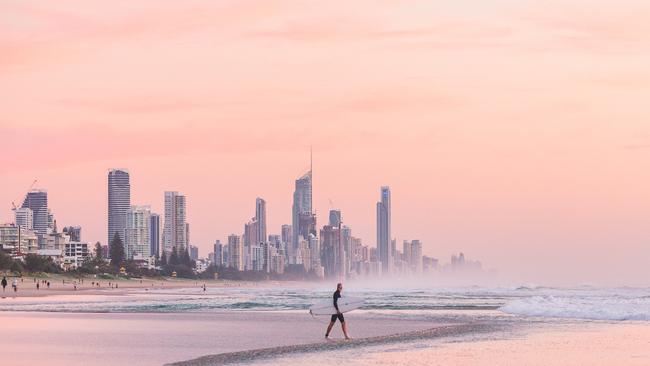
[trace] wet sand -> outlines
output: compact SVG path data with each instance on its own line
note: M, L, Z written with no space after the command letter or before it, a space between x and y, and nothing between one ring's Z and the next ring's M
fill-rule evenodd
M91 313L48 313L0 312L0 341L2 345L1 357L8 365L17 366L42 364L76 366L99 365L159 365L192 359L207 355L312 343L328 344L323 338L328 319L311 317L303 312L231 312L214 313ZM442 325L431 321L392 319L378 319L367 315L350 313L346 315L351 335L357 339L431 329ZM338 323L332 336L342 338Z
M281 357L249 359L239 357L243 364L262 366L289 366L298 365L325 366L343 364L350 366L374 366L378 365L403 366L503 366L520 365L543 366L573 366L578 365L601 366L650 366L650 325L646 322L619 322L615 323L597 322L583 322L557 323L552 321L548 323L523 323L515 329L508 328L482 334L475 331L464 334L458 332L459 337L442 337L392 343L360 348L344 348L325 352L305 352L288 354ZM217 365L221 363L216 362L199 365Z
M429 329L362 338L331 340L324 342L291 345L219 354L205 356L186 361L169 364L171 366L212 366L263 360L267 360L288 355L307 353L342 350L354 348L384 345L395 343L409 342L426 339L439 339L449 337L456 337L469 334L489 333L501 328L492 324L479 323L475 324L462 324L458 325L436 326Z

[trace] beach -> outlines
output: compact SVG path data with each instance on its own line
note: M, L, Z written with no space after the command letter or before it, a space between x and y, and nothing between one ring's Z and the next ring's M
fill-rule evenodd
M200 366L225 364L278 365L308 364L313 366L343 363L354 365L562 365L646 365L650 363L650 289L638 288L457 287L389 288L349 282L346 294L365 298L363 308L344 314L353 340L343 340L340 325L335 326L330 340L323 339L329 316L313 317L308 314L309 305L332 297L332 287L321 283L301 283L204 281L186 280L120 280L116 289L113 281L103 281L99 289L86 279L74 290L69 279L55 278L49 290L35 290L26 278L15 297L8 291L0 300L0 341L3 359L16 366L42 364L78 366L115 364Z
M311 353L300 353L272 359L261 359L242 363L248 365L270 365L279 366L300 365L323 366L343 363L356 366L385 365L407 365L412 366L453 365L502 366L510 365L561 366L588 365L593 366L644 366L650 364L650 325L646 323L631 322L616 324L608 323L551 325L547 324L535 327L529 326L520 327L515 335L502 332L491 333L480 336L460 334L456 337L430 338L416 342L396 343L366 348L349 349L329 352L325 354Z
M72 366L125 364L132 365L158 365L195 358L206 355L273 347L322 342L326 324L323 319L315 319L304 313L258 312L184 313L163 314L139 313L100 313L84 314L76 313L13 312L0 314L2 357L6 360L12 360L11 365L17 366L52 363ZM386 319L379 320L351 313L348 317L352 334L360 339L369 337L427 329L438 326L433 322ZM332 336L338 338L342 337L338 325Z
M128 290L153 290L183 288L200 288L204 285L212 287L248 287L271 286L278 285L275 281L253 282L241 281L190 279L162 277L158 278L134 278L130 279L122 278L110 279L94 278L89 276L82 279L61 275L50 275L46 276L29 276L18 279L18 291L14 292L11 287L12 278L8 277L9 284L4 292L0 293L0 297L13 298L36 297L42 297L58 295L73 295L78 294L82 295L105 294L109 291L115 295L123 294ZM40 281L50 282L50 287L45 283ZM39 281L39 288L35 287Z

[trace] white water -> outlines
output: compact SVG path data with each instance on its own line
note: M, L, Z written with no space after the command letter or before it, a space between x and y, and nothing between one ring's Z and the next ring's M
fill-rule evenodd
M381 317L464 320L460 317L479 319L512 317L521 318L563 318L593 320L631 320L650 321L650 288L600 288L590 287L568 288L526 287L509 288L505 287L490 288L478 287L393 289L357 288L350 284L346 289L345 296L356 296L366 299L361 311ZM108 289L106 295L34 298L17 301L0 300L0 311L77 312L98 313L105 312L128 313L169 313L243 311L307 311L310 305L331 297L332 290L271 287L259 288L209 288L205 293L198 289L171 289L152 292L134 291L125 296L113 296Z

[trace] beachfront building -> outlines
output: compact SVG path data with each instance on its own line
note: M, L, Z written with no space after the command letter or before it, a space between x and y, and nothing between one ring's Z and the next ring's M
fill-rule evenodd
M389 186L382 186L380 190L380 201L376 204L377 226L377 250L379 254L379 261L381 264L381 272L388 275L391 271L391 266L393 262L391 246L391 192Z
M150 206L140 206L134 205L126 212L126 223L124 249L126 259L131 260L138 256L143 258L147 258L151 256L150 249L151 245L150 236L150 231L151 213Z
M90 257L89 245L85 242L71 241L64 245L63 262L63 268L66 270L74 270L82 266L85 261L87 261Z
M29 208L32 212L32 227L38 238L39 246L43 246L43 236L46 235L50 226L50 213L48 207L48 200L47 191L43 189L32 189L26 195L21 208Z
M229 267L242 271L244 270L244 255L242 242L240 236L234 234L228 236Z
M150 215L149 231L150 247L150 255L159 259L160 253L160 215L152 212Z
M38 238L35 232L14 224L2 224L0 227L0 250L10 255L15 258L19 257L25 254L33 253L37 253L39 248L38 243Z
M49 230L47 234L42 237L42 244L39 249L53 250L57 250L63 253L66 244L70 242L70 238L67 234L57 231L55 226L53 230Z
M108 232L107 243L110 244L117 233L123 243L125 242L126 214L131 207L130 192L130 179L129 172L124 169L111 169L108 174Z
M186 222L186 196L174 191L166 191L164 198L164 211L163 247L168 257L174 248L180 253L184 252L187 248L188 240L188 226Z
M30 208L26 207L22 207L20 208L16 208L14 212L15 218L15 223L16 225L28 230L33 230L34 226L33 225L33 212Z
M224 264L228 262L224 260L224 245L219 241L221 240L216 240L213 246L213 256L212 261L215 266L219 267L224 265Z
M316 218L312 210L312 167L311 169L295 181L295 188L293 196L292 213L292 252L295 253L299 246L301 240L308 240L310 234L316 235Z
M324 269L325 278L335 278L340 274L339 259L340 252L339 251L340 235L339 226L325 225L320 232L321 249L320 262Z

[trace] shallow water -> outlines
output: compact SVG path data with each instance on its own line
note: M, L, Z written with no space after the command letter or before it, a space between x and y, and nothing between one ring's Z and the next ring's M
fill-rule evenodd
M103 365L156 365L214 354L321 342L328 317L311 318L306 312L311 304L331 297L332 289L311 285L306 286L209 288L204 292L196 288L180 288L146 291L141 289L125 291L121 296L109 290L97 295L83 294L26 298L0 298L0 322L4 334L2 360L11 360L11 365L64 364L70 366ZM634 324L636 328L625 328L638 335L650 334L650 288L611 288L483 287L380 289L347 284L344 295L363 297L366 301L363 308L346 315L352 335L359 339L460 324L483 324L494 328L489 332L467 332L450 337L413 340L397 337L378 345L355 343L345 349L313 348L313 352L300 352L271 359L246 359L253 363L304 364L320 365L322 360L347 360L354 365L385 364L436 364L433 360L447 360L446 364L462 364L463 358L452 345L458 343L467 344L470 364L490 364L488 359L480 358L507 341L530 351L529 334L539 331L567 333L579 329L597 333ZM555 340L543 338L541 344L553 345ZM607 342L607 334L602 334L595 342ZM582 346L576 340L574 352L581 352ZM337 324L334 335L341 338L340 330ZM645 362L645 353L637 352Z
M476 312L497 316L507 314L524 317L561 318L599 320L650 320L650 289L636 288L551 288L545 287L489 288L475 287L441 288L377 289L349 286L344 295L360 297L366 299L362 310L378 315L394 315L424 318L446 314L452 317L473 316ZM276 311L306 311L312 303L330 298L332 291L321 288L275 287L257 287L253 288L210 288L205 292L195 288L157 290L153 291L133 290L122 296L111 295L111 290L106 290L106 295L80 296L55 296L44 298L25 298L17 300L5 299L0 300L0 311L77 312L110 312L127 313L138 312L151 313L216 312L233 310Z

